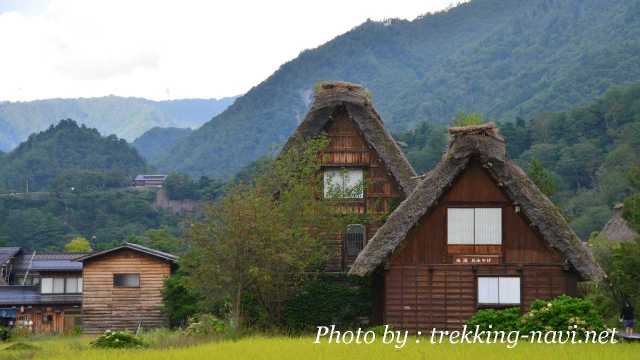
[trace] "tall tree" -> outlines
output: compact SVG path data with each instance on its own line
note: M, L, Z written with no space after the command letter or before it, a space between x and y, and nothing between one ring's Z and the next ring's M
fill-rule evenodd
M233 186L220 200L205 211L204 219L191 225L186 235L190 250L183 260L183 266L190 277L188 283L198 291L207 301L214 302L228 301L231 305L230 316L234 326L241 326L243 316L242 299L248 291L253 292L275 321L281 318L283 305L301 287L306 276L322 268L327 254L324 240L330 234L337 234L342 224L330 204L320 199L322 182L318 152L328 144L327 138L318 138L285 152L251 183L241 182Z
M545 169L540 161L536 159L533 159L528 169L528 174L531 179L538 187L543 193L549 197L553 196L556 191L556 183L552 175Z

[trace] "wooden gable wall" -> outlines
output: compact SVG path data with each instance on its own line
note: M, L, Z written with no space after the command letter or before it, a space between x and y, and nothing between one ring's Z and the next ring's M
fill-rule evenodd
M533 230L521 213L517 213L513 204L491 178L487 171L475 162L469 166L459 177L433 210L427 213L409 233L401 248L392 258L391 263L396 264L451 264L454 254L498 254L502 256L501 262L505 264L560 264L563 260L559 253L549 247L539 233ZM503 241L503 246L477 245L447 245L447 221L446 216L447 208L456 206L495 207L502 207Z
M363 168L366 187L363 200L341 200L336 203L340 211L349 213L366 214L382 214L392 211L394 206L400 202L404 197L399 185L392 176L382 160L377 153L367 142L355 122L351 119L345 108L341 107L334 112L323 130L329 138L330 142L327 148L323 152L323 167L344 167ZM355 257L343 258L343 235L339 234L328 242L332 256L328 267L328 271L342 271L354 261ZM366 237L368 241L382 224L376 223L366 225Z

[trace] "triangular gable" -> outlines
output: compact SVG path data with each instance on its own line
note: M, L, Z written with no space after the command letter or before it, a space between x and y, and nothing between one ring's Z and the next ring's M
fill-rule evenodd
M363 87L359 85L341 82L325 82L320 84L315 96L314 102L305 118L288 141L284 148L285 150L292 145L321 134L325 126L337 108L344 107L350 117L358 127L368 145L372 147L376 152L399 185L406 196L415 188L415 172L399 146L385 127L379 115L374 108Z
M569 227L559 209L547 198L515 163L506 159L504 140L498 136L493 124L476 127L470 127L466 133L461 129L455 129L451 132L454 137L450 144L448 151L434 169L425 175L415 190L391 215L385 224L381 227L359 255L349 273L362 276L369 274L386 261L406 237L409 231L438 201L474 158L478 159L494 180L504 191L510 200L521 208L523 214L542 236L549 246L555 249L567 259L583 279L602 279L605 275L586 246Z

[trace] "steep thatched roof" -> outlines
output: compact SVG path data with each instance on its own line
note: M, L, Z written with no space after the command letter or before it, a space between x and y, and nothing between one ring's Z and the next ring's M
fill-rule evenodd
M413 190L415 183L415 172L399 146L385 128L383 122L373 106L368 93L361 85L335 81L333 82L323 82L318 85L313 103L305 118L285 145L284 150L295 144L320 134L336 109L343 106L362 133L367 143L376 151L404 192L406 196Z
M426 174L414 191L391 215L385 224L381 227L359 255L349 273L362 276L372 272L380 265L396 250L412 227L434 206L473 159L478 159L488 171L496 182L514 203L520 206L521 212L537 230L551 247L562 253L583 279L602 279L605 275L586 246L570 228L557 207L547 198L515 163L506 159L505 143L493 124L456 128L450 130L451 138L448 151L434 169Z
M617 204L614 208L613 215L610 220L606 223L601 232L601 235L612 241L630 241L634 239L640 235L633 229L629 225L627 221L623 218L622 214L623 208L623 204Z

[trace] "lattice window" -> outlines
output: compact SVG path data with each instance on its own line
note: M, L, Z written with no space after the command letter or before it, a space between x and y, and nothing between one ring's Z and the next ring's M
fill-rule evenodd
M348 225L345 233L345 242L346 252L347 256L352 257L357 256L364 246L365 229L364 225L358 224L352 224Z

